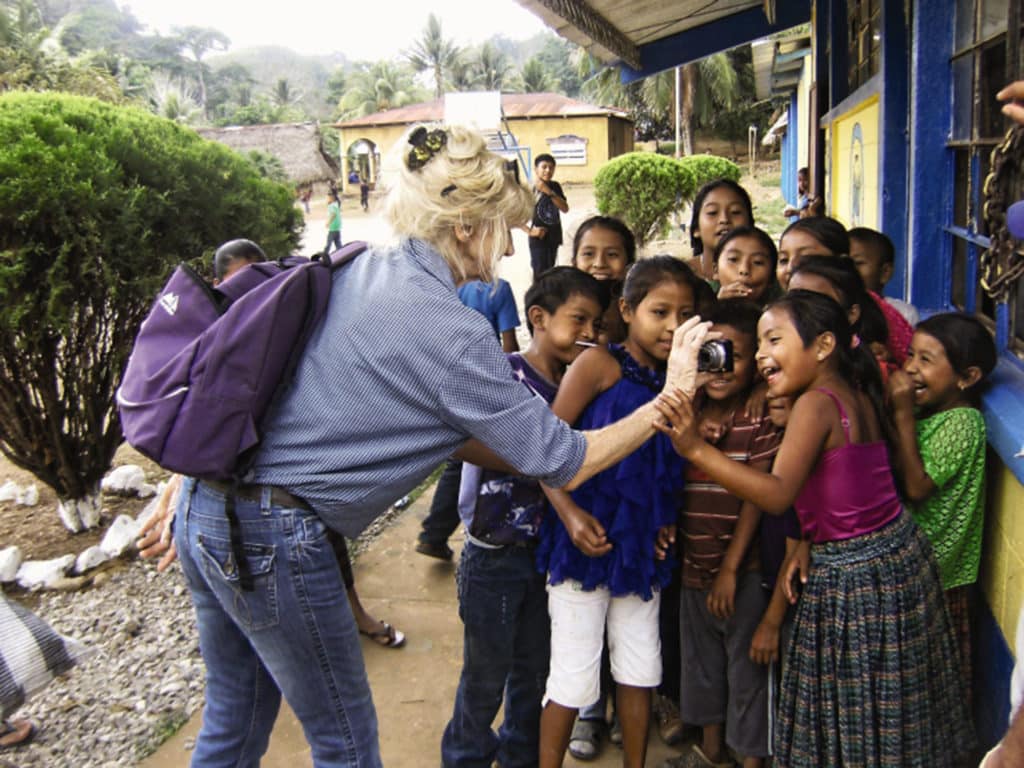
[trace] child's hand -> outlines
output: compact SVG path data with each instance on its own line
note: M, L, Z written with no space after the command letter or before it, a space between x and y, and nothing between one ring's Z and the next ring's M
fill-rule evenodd
M676 527L673 523L660 528L657 534L654 547L654 552L656 560L665 560L670 552L674 547L676 539Z
M579 507L563 510L560 516L574 545L584 554L590 557L600 557L612 550L612 544L608 542L605 530L598 520Z
M762 380L758 380L751 390L747 398L744 411L744 415L749 419L759 418L766 413L766 404L768 400L768 391L766 382Z
M890 372L887 386L889 398L894 412L913 412L914 406L914 386L913 381L907 373L899 368Z
M685 457L693 450L704 443L701 437L697 420L692 404L688 398L681 393L669 394L663 392L654 401L656 409L661 413L667 423L654 422L654 428L670 437L676 452Z
M714 581L707 597L707 606L710 613L718 619L727 619L731 617L734 611L734 604L737 576L736 571L730 568L722 567Z
M785 595L788 601L795 605L799 597L799 592L793 583L794 576L799 575L801 585L806 584L808 579L810 554L808 542L803 542L795 549L790 559L783 565L782 574Z
M718 300L733 298L746 298L750 296L751 292L750 287L740 281L735 281L721 286L717 296Z
M529 228L528 232L529 236L537 239L541 239L545 237L547 232L547 228L542 226L534 226Z
M753 662L766 665L779 660L779 649L780 627L769 619L762 619L752 637L749 656Z

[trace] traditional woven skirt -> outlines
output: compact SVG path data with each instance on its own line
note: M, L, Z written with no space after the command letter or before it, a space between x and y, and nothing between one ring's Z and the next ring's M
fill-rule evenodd
M775 753L777 766L796 768L822 768L890 766L896 768L956 766L973 744L973 734L962 693L958 650L945 605L938 568L927 539L907 513L883 528L865 536L812 546L810 575L799 602L782 685Z

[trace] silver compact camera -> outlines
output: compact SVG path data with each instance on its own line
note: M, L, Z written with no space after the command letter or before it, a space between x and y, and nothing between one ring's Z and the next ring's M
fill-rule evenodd
M698 351L697 371L702 372L731 372L733 368L733 344L730 339L706 341Z

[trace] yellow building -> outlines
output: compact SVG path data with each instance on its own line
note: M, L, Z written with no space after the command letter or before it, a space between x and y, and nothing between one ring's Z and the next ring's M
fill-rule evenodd
M511 157L518 156L526 169L532 173L533 158L542 153L553 154L557 163L557 180L563 183L591 183L598 170L610 159L634 149L633 121L621 110L592 105L553 93L526 94L501 94L502 128L487 137L492 148ZM444 120L444 101L440 99L376 113L335 124L340 133L343 173L347 188L349 175L353 170L374 182L379 178L382 160L402 138L410 126L419 123L435 123Z

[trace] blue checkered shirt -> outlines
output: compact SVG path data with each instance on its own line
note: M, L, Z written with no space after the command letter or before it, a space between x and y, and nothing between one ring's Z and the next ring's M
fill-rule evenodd
M543 398L532 395L515 378L486 318L459 302L451 272L439 254L422 241L410 240L393 249L374 248L334 275L330 302L324 319L307 345L293 382L267 420L251 478L256 483L281 486L308 501L327 524L352 538L396 500L411 490L468 438L475 437L523 473L560 488L583 466L585 438L551 413Z

